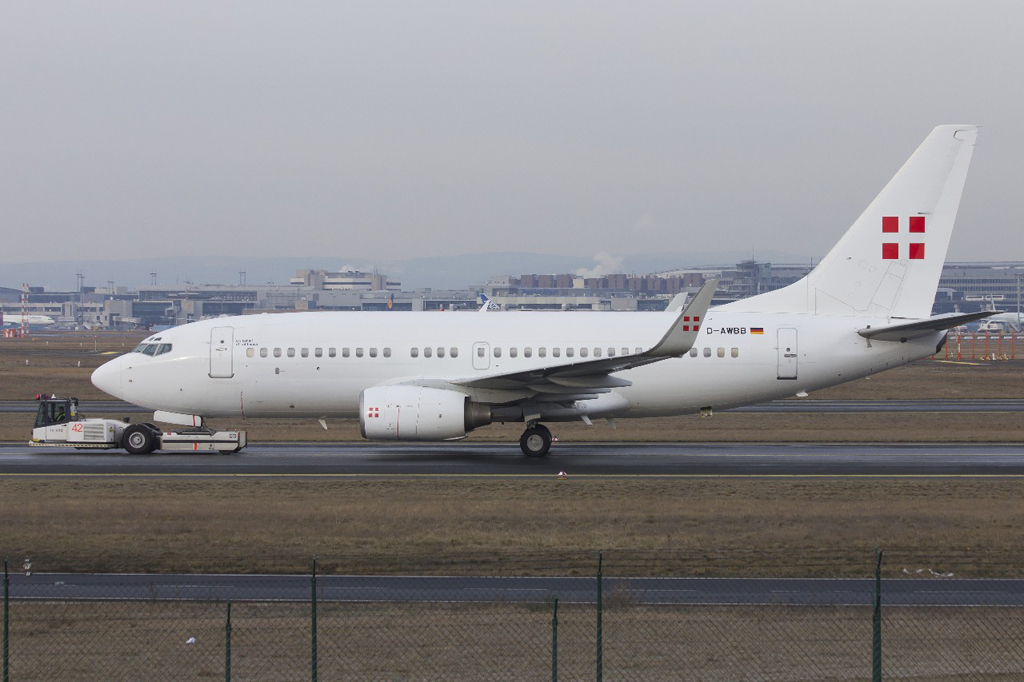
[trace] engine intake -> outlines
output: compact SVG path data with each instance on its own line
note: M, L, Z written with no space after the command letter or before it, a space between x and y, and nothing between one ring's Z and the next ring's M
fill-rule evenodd
M452 390L402 385L374 387L363 391L360 397L360 428L363 438L374 440L438 441L463 438L469 431L492 422L490 406L474 402L465 394Z

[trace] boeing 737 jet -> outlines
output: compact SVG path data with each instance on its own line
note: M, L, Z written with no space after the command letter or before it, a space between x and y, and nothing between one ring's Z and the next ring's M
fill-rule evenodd
M929 316L978 132L974 125L947 125L936 128L811 273L789 287L709 309L715 282L708 282L687 304L662 313L641 312L446 314L423 312L321 312L245 316L201 321L154 334L130 353L110 361L93 372L93 383L108 394L157 411L156 421L193 424L198 418L299 417L311 419L358 418L363 436L371 440L420 441L455 440L491 422L523 422L520 446L527 456L543 456L550 450L551 434L545 422L661 416L705 412L791 396L856 379L932 355L942 349L948 329L988 315L984 313Z

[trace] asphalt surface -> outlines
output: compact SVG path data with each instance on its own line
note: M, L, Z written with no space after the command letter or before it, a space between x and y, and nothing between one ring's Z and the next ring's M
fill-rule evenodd
M135 456L119 451L77 451L67 448L35 448L24 445L0 445L0 475L137 475L192 476L224 475L407 476L553 476L564 471L570 476L733 476L737 477L802 476L838 477L843 476L1024 476L1024 445L973 444L855 444L589 443L555 444L549 456L537 460L524 457L515 443L490 443L386 444L362 442L352 443L253 445L234 455L196 453Z
M175 574L11 574L10 595L14 600L205 601L307 601L311 596L310 576ZM596 603L596 578L590 577L466 577L319 576L316 584L319 601L377 602L541 602L556 596L562 603ZM605 591L634 604L724 605L872 605L874 580L866 579L605 578L602 586ZM881 582L885 606L1024 606L1024 579L961 579L946 576L926 579L886 579Z
M865 413L888 412L952 412L991 413L1024 412L1024 400L1015 399L967 400L825 400L807 399L803 400L788 399L723 410L727 412L750 413ZM152 413L152 411L122 401L108 400L80 402L80 410L84 415L120 413L129 414ZM0 413L35 413L38 405L35 401L9 401L0 401Z

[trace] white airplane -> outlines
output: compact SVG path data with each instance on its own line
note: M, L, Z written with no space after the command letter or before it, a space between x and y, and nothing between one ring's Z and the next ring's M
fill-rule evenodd
M56 322L52 317L44 315L27 314L25 317L26 324L30 326L50 326L55 324ZM20 312L15 313L5 312L0 315L4 327L20 327L22 320L22 316Z
M1008 332L1019 332L1024 330L1024 325L1022 325L1022 314L1014 312L991 311L990 315L980 327L979 331Z
M518 313L482 315L437 315L432 313L320 312L221 318L170 329L147 338L135 351L104 364L93 373L92 382L105 393L160 412L156 420L194 424L196 416L221 418L276 417L358 418L365 438L378 440L431 441L460 439L475 428L494 422L524 422L521 448L528 457L546 455L553 439L544 422L680 415L767 401L839 384L932 355L942 349L948 329L987 316L989 312L929 317L977 134L976 126L938 126L813 271L789 287L708 310L716 282L708 282L683 309L665 312Z

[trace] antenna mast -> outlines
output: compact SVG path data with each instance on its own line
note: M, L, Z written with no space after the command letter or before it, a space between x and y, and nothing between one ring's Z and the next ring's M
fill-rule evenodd
M27 336L28 326L27 321L28 285L23 282L21 296L21 314L20 335L23 337Z

